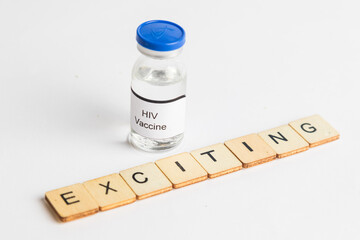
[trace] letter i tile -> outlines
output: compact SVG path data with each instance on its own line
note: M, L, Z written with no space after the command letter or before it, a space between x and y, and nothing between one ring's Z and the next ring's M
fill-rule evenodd
M340 135L334 128L319 115L314 115L309 117L294 121L289 124L292 128L306 140L310 145L310 147L314 147L326 143L339 139Z
M297 133L288 125L285 125L275 128L259 133L259 135L270 147L274 149L277 154L277 158L281 158L304 151L309 149L309 144Z
M271 161L276 159L276 153L259 135L255 134L251 134L245 136L230 140L226 141L225 144L240 160L243 164L244 168L248 168Z
M99 211L99 206L90 194L86 191L85 187L81 184L75 184L70 186L50 191L45 194L45 199L52 207L55 211L59 217L61 221L65 222L73 220L93 214Z
M174 188L179 188L195 183L202 181L207 179L208 174L194 158L188 153L182 153L173 156L158 160L155 163L168 178L172 183Z

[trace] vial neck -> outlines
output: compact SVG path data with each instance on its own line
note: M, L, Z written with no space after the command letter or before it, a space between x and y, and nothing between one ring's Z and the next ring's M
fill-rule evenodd
M145 55L152 58L162 60L160 59L165 59L174 58L178 56L182 51L182 47L178 49L171 51L156 51L145 48L142 46L138 44L137 47L140 52Z

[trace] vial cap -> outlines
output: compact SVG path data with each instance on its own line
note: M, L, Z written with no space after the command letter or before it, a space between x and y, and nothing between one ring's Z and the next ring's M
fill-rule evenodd
M171 51L180 48L184 45L185 41L185 33L184 29L180 26L172 22L163 20L153 20L142 23L137 29L137 34L136 39L138 43L145 48L156 51Z

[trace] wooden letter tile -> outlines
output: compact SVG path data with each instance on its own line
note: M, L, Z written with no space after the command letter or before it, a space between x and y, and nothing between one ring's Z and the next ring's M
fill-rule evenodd
M279 127L275 128L259 133L259 136L268 144L274 149L277 154L277 157L280 158L284 157L304 151L309 148L309 144L297 133L288 125L284 125Z
M178 188L186 186L207 179L208 174L199 164L189 153L182 153L173 156L158 160L155 163L168 178L172 183L174 188Z
M59 217L61 221L65 222L73 220L93 214L99 211L99 206L90 194L86 191L85 187L81 184L75 184L70 186L50 191L45 194L46 201L50 204L55 211Z
M289 123L289 125L309 143L311 148L328 142L330 142L339 139L339 133L328 123L319 115L315 115L305 118Z
M171 183L153 162L145 164L136 167L121 171L120 174L127 183L132 189L135 193L138 199L143 199L149 197L169 191L173 188Z
M112 174L110 175L91 180L84 183L83 184L88 191L94 198L97 202L100 207L100 210L103 211L118 207L127 204L132 203L137 200L135 194L119 174Z
M276 159L276 153L259 135L255 134L251 134L245 136L230 140L226 141L225 144L240 160L243 164L243 168L248 168L254 166Z
M240 170L242 166L241 162L235 157L225 145L220 143L193 151L192 150L191 154L201 165L208 173L209 178L213 178L229 173Z

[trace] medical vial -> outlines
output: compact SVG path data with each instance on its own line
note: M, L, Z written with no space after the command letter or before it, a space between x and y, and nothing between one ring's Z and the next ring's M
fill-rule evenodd
M141 24L137 29L136 39L138 44L137 47L141 54L142 54L135 63L132 71L131 94L131 131L129 135L129 140L132 145L146 151L153 151L168 150L176 146L182 141L185 128L186 83L186 70L180 59L180 55L185 41L185 32L182 27L172 22L160 20L153 20Z

